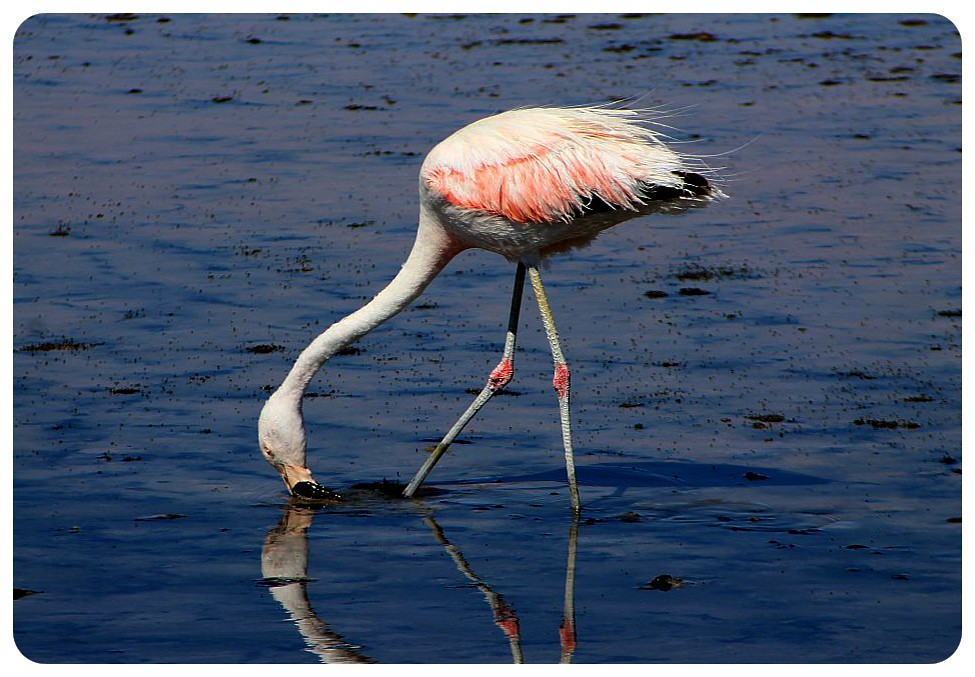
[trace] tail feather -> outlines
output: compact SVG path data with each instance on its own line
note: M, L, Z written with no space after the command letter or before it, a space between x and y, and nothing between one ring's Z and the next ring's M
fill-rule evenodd
M640 203L634 211L640 212L671 211L666 207L679 208L682 201L691 200L707 200L715 195L715 190L711 183L705 176L694 172L674 171L674 175L681 179L680 185L674 186L644 183L639 191ZM588 215L620 210L620 206L609 203L597 196L593 196L591 200L580 207L578 215Z

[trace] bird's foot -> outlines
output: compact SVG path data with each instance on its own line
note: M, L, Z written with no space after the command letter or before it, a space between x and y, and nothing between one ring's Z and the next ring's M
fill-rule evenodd
M343 500L342 496L335 492L312 480L298 482L291 487L291 492L294 497L305 500L320 502L335 502Z

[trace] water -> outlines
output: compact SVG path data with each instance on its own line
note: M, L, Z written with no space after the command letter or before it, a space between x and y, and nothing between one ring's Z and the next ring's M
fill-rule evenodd
M314 662L320 659L389 662L934 662L952 654L961 629L961 46L955 27L938 16L187 16L42 15L24 22L14 40L14 587L14 637L23 655L40 662ZM544 277L573 370L573 418L585 514L578 524L569 519L547 345L528 290L512 392L489 403L429 480L445 492L413 503L349 489L358 482L406 481L498 361L513 267L484 251L462 254L413 307L328 364L305 404L315 474L353 500L315 511L288 505L282 485L256 449L256 419L264 399L311 336L367 300L393 276L413 240L417 173L423 154L447 133L483 115L520 105L597 102L635 95L684 113L671 120L694 152L719 155L731 199L681 216L638 218L605 233L589 248L555 260Z

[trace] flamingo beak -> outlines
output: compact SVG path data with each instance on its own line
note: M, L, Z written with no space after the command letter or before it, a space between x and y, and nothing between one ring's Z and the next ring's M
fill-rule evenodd
M276 467L289 491L293 493L295 485L301 482L314 482L311 472L308 468L302 466L288 465L283 464Z
M267 461L278 471L288 491L292 496L319 501L331 501L342 500L341 496L323 486L314 480L310 469L302 465L284 463L277 459L269 446L262 442L260 446L262 452Z
M311 471L307 467L290 465L281 465L278 469L286 486L293 497L315 501L330 502L343 500L342 496L318 483L312 477Z

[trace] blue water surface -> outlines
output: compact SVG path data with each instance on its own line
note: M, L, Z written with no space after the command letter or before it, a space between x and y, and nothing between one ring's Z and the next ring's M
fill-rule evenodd
M42 663L301 662L465 663L936 662L953 654L961 632L961 42L953 25L939 15L37 15L22 23L14 38L13 389L13 631L22 655ZM256 446L256 420L264 400L311 337L370 298L396 273L415 235L418 169L427 150L452 131L487 114L523 105L602 103L629 97L667 111L671 135L718 170L728 199L683 215L639 217L605 233L588 248L554 259L543 275L573 373L573 420L584 512L578 521L569 512L548 347L528 290L513 382L469 427L429 479L442 493L404 502L353 485L408 479L496 364L503 340L513 267L497 255L474 251L458 257L414 306L326 365L304 403L315 475L350 500L317 509L292 504Z

